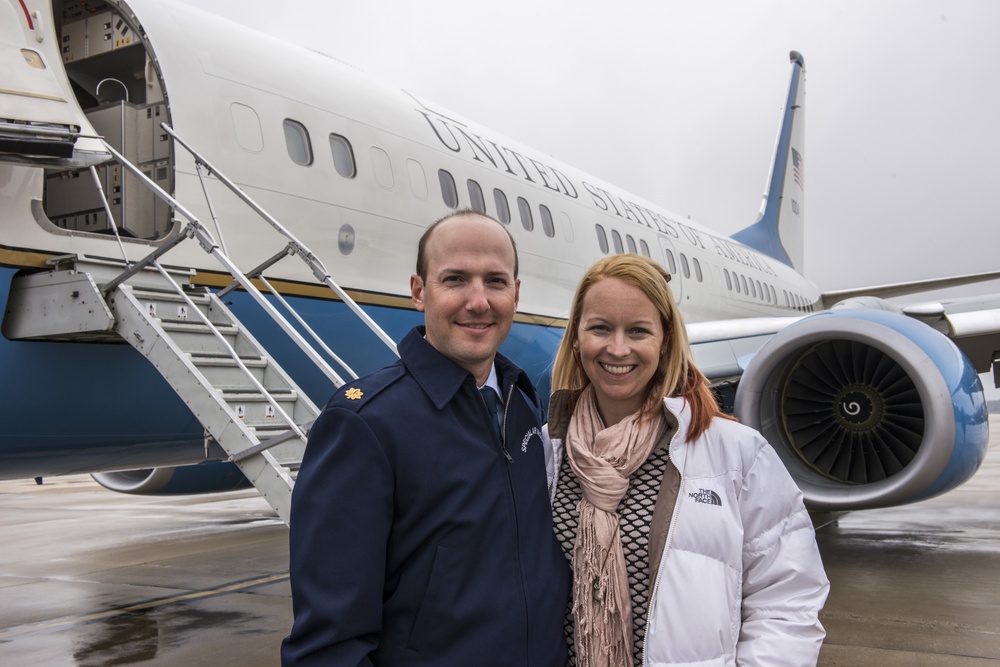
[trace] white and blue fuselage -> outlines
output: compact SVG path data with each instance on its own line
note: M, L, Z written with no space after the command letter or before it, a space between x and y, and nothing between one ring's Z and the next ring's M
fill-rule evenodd
M52 258L69 255L138 261L179 232L182 217L112 163L97 136L104 137L210 230L233 262L249 270L280 250L287 241L175 144L159 123L165 123L315 254L334 278L393 340L423 320L408 298L418 239L431 221L464 206L482 211L506 223L519 248L520 310L502 352L527 371L544 395L574 288L587 266L611 252L638 252L661 262L673 275L671 287L689 324L699 363L714 381L737 381L761 344L791 322L823 307L819 289L800 274L804 205L803 60L792 54L792 78L762 211L757 222L733 237L723 236L399 89L382 84L327 56L276 40L186 5L163 0L112 0L85 5L57 0L0 0L9 17L0 28L8 42L24 44L0 96L0 122L11 122L13 135L0 134L0 297L6 300L14 274L49 270ZM203 461L207 452L203 427L149 362L128 345L8 339L0 339L0 363L6 372L0 411L0 478L181 465ZM360 375L393 361L393 353L300 262L285 259L266 272L306 322ZM314 402L322 406L335 387L260 311L244 292L227 294L233 310ZM192 283L218 289L230 280L195 241L173 248L163 262L193 270ZM26 120L80 128L71 150L18 139ZM87 185L95 174L109 194L111 216Z

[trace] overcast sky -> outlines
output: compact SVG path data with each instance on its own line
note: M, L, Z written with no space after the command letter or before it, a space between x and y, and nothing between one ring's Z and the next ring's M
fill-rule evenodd
M790 75L789 50L802 52L806 65L805 274L826 290L1000 269L1000 3L992 0L675 1L507 0L486 3L466 0L282 0L186 0L209 11L328 54L718 231L731 234L755 220Z

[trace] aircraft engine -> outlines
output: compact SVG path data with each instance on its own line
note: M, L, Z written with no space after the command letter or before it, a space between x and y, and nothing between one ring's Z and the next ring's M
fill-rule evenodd
M147 469L94 473L92 478L107 489L118 492L139 495L175 495L209 493L227 491L248 487L250 483L235 464L226 462L212 461L196 465L175 467L163 467Z
M863 309L846 309L819 313L782 330L755 355L742 377L735 400L735 416L758 430L770 441L804 494L806 505L811 511L849 511L915 502L943 493L963 483L977 470L986 453L989 431L985 397L977 372L961 351L944 334L900 313Z

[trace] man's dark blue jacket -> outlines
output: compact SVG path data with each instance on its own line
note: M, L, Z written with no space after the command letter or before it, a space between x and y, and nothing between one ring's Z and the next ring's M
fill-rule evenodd
M293 493L290 523L290 566L295 622L281 649L283 665L502 666L561 667L567 662L563 627L569 592L569 568L553 533L540 428L541 411L535 391L522 371L498 354L495 364L505 400L504 444L490 426L487 408L471 374L429 346L419 326L400 342L400 362L340 388L314 424Z

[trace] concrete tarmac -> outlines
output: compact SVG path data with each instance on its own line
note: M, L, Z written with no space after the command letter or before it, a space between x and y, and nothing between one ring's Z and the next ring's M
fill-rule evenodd
M255 491L173 498L124 496L104 490L85 476L46 479L40 487L30 480L0 483L0 664L5 667L101 667L124 665L247 667L278 665L278 647L291 622L291 604L287 573L287 529ZM985 465L969 483L951 493L916 505L850 514L817 534L832 588L822 619L829 633L818 663L825 667L871 666L1000 667L1000 420L991 422L992 445Z

